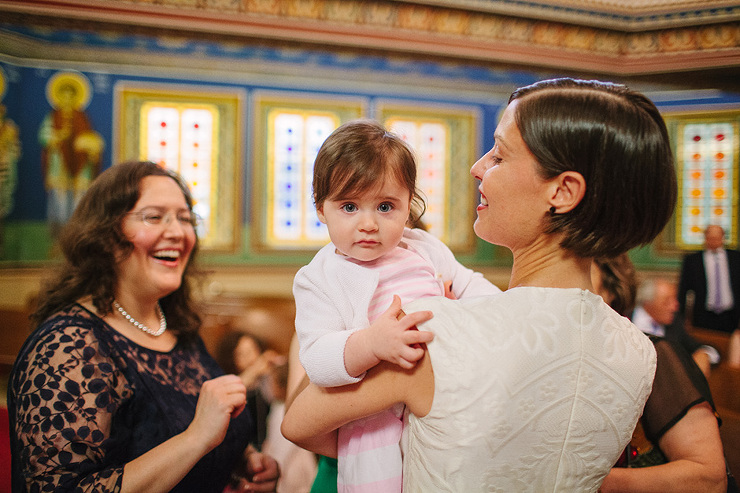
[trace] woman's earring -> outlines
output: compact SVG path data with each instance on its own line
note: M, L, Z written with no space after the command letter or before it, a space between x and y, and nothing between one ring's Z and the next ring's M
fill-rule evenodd
M549 210L550 215L553 216L556 214L556 208L555 206L551 206L551 208Z

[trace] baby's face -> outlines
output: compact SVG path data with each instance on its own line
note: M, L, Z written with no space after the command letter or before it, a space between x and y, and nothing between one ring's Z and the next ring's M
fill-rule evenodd
M324 201L317 211L320 220L327 225L331 240L341 254L363 261L375 260L391 250L400 243L410 210L411 197L408 189L396 180L388 180L376 189L348 197L333 197Z

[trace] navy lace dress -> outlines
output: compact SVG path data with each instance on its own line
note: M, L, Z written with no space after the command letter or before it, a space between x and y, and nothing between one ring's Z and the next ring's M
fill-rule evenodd
M52 317L32 333L21 350L11 373L8 392L8 404L10 417L13 491L64 491L104 492L120 490L125 464L186 429L193 417L202 383L223 373L199 339L189 345L180 341L170 352L161 352L139 346L117 332L102 320L76 303ZM253 424L246 411L232 421L222 444L200 460L172 492L221 492L249 442L253 439Z

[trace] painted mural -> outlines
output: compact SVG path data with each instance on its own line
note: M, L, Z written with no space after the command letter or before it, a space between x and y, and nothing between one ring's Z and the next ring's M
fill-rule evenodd
M7 85L4 71L0 67L0 254L2 254L4 243L4 225L5 219L13 209L15 192L17 186L18 164L21 154L21 146L18 126L7 115L7 108L2 102L6 92Z
M39 142L42 147L41 162L44 185L47 192L47 219L51 228L52 236L56 236L62 225L68 220L77 204L93 179L99 174L101 166L101 154L105 144L102 138L92 127L85 110L91 96L90 83L84 75L76 72L58 72L47 82L46 91L47 99L52 108L43 121L38 133Z

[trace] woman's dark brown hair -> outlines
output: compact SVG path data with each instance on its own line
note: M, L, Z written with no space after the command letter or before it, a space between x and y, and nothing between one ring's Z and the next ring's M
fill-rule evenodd
M627 253L625 253L613 258L609 258L595 259L594 262L600 272L601 288L610 298L608 303L615 311L624 316L629 317L635 308L637 292L636 270Z
M509 102L517 100L516 123L524 141L540 165L541 175L548 180L566 171L577 171L586 181L585 195L576 208L569 212L550 216L546 233L562 232L561 246L582 257L613 257L634 247L651 242L662 230L673 213L677 196L677 182L666 126L657 108L648 98L621 85L594 81L584 81L565 78L543 81L518 89L512 95Z
M314 203L317 209L321 208L325 200L330 199L343 198L379 188L389 178L395 179L408 189L412 201L410 223L417 221L425 211L425 202L416 187L417 166L413 151L400 137L388 131L378 122L371 120L354 120L341 125L322 144L314 163L313 182Z
M193 200L187 185L177 174L151 162L127 162L110 167L95 180L76 208L71 218L61 231L59 245L65 260L56 276L45 288L44 292L39 296L39 306L31 317L36 326L58 311L86 296L91 296L93 305L102 314L111 313L117 279L116 272L117 255L129 256L134 245L123 236L121 225L124 216L133 209L140 197L140 186L142 179L148 176L163 176L175 180L182 192L192 213ZM196 241L178 289L160 300L160 305L167 318L168 325L175 332L182 335L196 333L202 321L192 306L190 279L193 273L193 262L198 250L197 232Z

